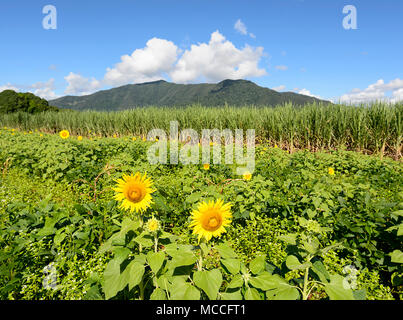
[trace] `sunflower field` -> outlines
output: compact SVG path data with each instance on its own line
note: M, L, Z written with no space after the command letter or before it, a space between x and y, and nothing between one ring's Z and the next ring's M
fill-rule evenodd
M268 141L256 145L256 166L254 172L240 176L236 174L236 165L195 164L190 165L150 164L147 160L147 148L155 142L147 141L139 135L114 133L107 137L100 137L89 130L72 132L70 128L60 129L54 134L32 127L23 129L4 126L0 130L0 299L19 300L99 300L103 299L168 300L389 300L403 299L403 168L401 160L340 149L314 152L302 149L293 151ZM389 146L393 156L397 149Z

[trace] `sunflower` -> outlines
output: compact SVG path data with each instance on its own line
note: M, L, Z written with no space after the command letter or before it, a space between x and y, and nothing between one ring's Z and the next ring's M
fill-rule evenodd
M78 136L77 139L78 141L82 141L83 139L83 137L82 136Z
M212 237L220 237L222 233L226 232L225 228L231 223L232 215L230 210L231 206L229 203L224 204L224 201L220 199L216 200L218 201L200 202L197 209L193 210L192 215L192 221L189 227L193 229L193 234L197 234L199 242L203 236L208 242Z
M59 134L62 139L67 139L69 136L70 135L68 131L66 130L61 130Z
M156 218L152 217L152 218L148 220L145 226L145 229L151 233L156 232L160 229L160 223Z
M329 169L328 167L328 174L331 175L335 175L335 173L334 169L330 167Z
M243 175L243 179L248 181L251 180L252 176L253 175L249 172L245 172Z
M117 186L113 190L117 192L115 199L122 202L120 206L121 208L132 211L141 212L145 211L149 207L152 202L152 198L151 194L156 190L151 189L152 183L151 179L146 177L146 173L142 176L138 171L134 176L132 175L123 175L123 178L117 180Z
M206 163L207 164L203 164L203 169L205 170L209 170L210 168L210 164Z

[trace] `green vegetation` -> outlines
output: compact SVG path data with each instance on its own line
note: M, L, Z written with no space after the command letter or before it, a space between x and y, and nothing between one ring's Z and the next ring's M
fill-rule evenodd
M0 126L14 127L25 131L36 129L51 133L56 133L63 129L67 129L74 135L86 135L90 132L99 136L128 135L145 135L152 129L159 128L169 132L170 121L178 121L180 130L187 128L192 128L200 133L202 129L255 129L258 141L263 141L272 145L276 144L282 148L292 152L296 149L307 149L315 151L323 149L343 149L372 153L387 154L397 159L401 157L403 130L403 105L376 104L368 107L363 106L359 107L336 105L321 106L316 104L296 108L291 105L281 106L275 108L233 107L211 108L196 106L184 108L165 108L151 107L118 112L97 112L93 111L79 112L70 111L57 113L50 112L32 115L26 114L10 114L0 117Z
M12 90L5 90L0 93L0 114L4 114L19 112L25 112L30 114L42 112L47 111L58 111L58 107L49 106L48 102L44 99L38 97L31 93L18 93Z
M244 80L225 80L216 84L176 84L161 80L153 82L131 85L127 85L107 90L100 91L93 94L79 97L73 96L62 97L51 101L52 104L62 108L67 108L77 110L85 110L114 111L146 106L151 106L182 107L194 104L198 104L212 106L219 106L225 103L234 106L256 105L257 106L271 106L288 103L299 106L309 103L319 102L328 103L328 102L311 97L291 92L286 92L282 93L266 88L257 85L250 81Z
M79 142L73 135L64 140L57 135L35 132L25 134L17 130L0 129L0 299L292 299L401 299L403 295L402 222L403 218L403 167L401 162L348 151L309 152L301 151L291 153L263 144L256 148L256 169L248 182L235 174L235 165L211 165L207 171L200 165L149 165L145 151L151 143L125 136L118 138L98 138L94 135ZM219 198L232 203L233 222L223 236L208 243L199 243L189 228L192 209L202 200L214 200ZM141 219L120 209L114 195L115 180L131 172L146 172L154 181L153 206ZM150 220L152 213L161 223L163 228L156 233L145 231L141 224Z

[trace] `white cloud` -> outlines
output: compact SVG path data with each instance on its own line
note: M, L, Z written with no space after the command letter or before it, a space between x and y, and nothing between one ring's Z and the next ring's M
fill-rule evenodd
M15 86L9 83L6 84L2 86L0 86L0 92L7 90L19 91L19 89Z
M9 83L0 87L0 92L4 91L5 90L13 90L17 92L30 92L38 96L47 100L49 100L54 99L58 97L54 91L55 87L54 86L54 80L53 78L45 82L37 82L31 85L14 85Z
M116 64L114 68L108 68L104 78L106 84L115 86L130 83L136 83L158 80L164 77L164 73L171 71L180 51L174 43L163 39L153 38L148 41L145 48L136 50L130 55L125 55L121 57L121 63Z
M211 36L209 43L203 43L191 46L190 50L186 50L178 61L174 68L169 74L174 82L186 83L197 80L203 79L207 81L219 81L225 79L239 79L249 77L259 77L266 74L266 70L258 68L258 64L263 54L263 48L259 47L255 49L247 45L242 49L237 48L221 34L216 30Z
M54 89L55 89L54 84L54 80L53 78L46 82L40 82L34 83L31 87L29 91L33 92L34 94L47 100L55 99L59 96L55 94Z
M345 94L340 97L340 102L345 103L359 104L360 103L366 103L379 100L380 101L398 102L403 100L403 80L398 78L397 78L387 83L382 79L379 79L377 82L370 85L365 89L363 90L356 88ZM388 92L392 92L390 96L387 95Z
M99 89L103 87L103 86L102 82L94 78L90 79L84 77L79 74L74 73L70 72L68 76L65 77L66 82L67 80L68 85L66 89L65 90L65 94L72 95L86 95L90 94Z
M304 95L314 97L318 99L323 99L320 96L312 94L310 91L304 88L299 90L298 89L298 93Z
M243 35L248 35L248 33L246 25L239 19L238 19L234 25L234 29ZM249 36L254 39L257 37L252 33L249 33Z
M287 87L285 85L281 85L279 86L271 88L276 91L281 91L285 89Z
M264 55L263 47L254 48L248 45L240 49L235 47L233 43L227 40L218 30L211 34L210 42L191 45L189 49L183 52L171 41L155 38L149 40L144 48L137 49L130 55L121 56L121 61L112 68L107 68L103 79L87 78L72 72L64 78L69 83L64 93L74 95L83 95L88 94L107 86L117 86L132 83L140 83L170 78L175 83L187 83L197 81L213 81L217 82L226 79L240 79L250 77L259 77L266 74L266 70L259 68L258 64Z
M283 71L285 71L289 68L287 66L283 65L279 65L275 66L275 69Z

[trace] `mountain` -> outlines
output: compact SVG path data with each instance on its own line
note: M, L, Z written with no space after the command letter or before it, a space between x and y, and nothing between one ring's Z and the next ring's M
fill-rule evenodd
M58 111L58 108L49 105L48 101L28 92L26 93L22 93L16 92L12 90L5 90L0 93L0 114L17 112L21 111L22 112L34 113L48 111Z
M90 95L80 96L66 96L50 101L51 104L61 108L67 108L77 110L87 110L85 109L112 111L148 106L184 106L194 104L199 104L207 106L218 106L227 104L233 106L253 105L260 106L272 106L288 102L292 102L295 105L303 105L307 103L318 102L330 103L313 97L289 92L285 92L281 93L267 88L261 87L250 81L244 80L225 80L215 84L177 84L161 80L139 84L131 84L107 90L100 91Z

